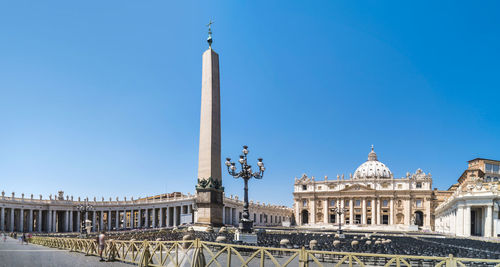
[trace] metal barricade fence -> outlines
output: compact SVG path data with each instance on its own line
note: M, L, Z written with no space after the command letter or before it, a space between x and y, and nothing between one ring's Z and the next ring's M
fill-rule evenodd
M494 259L456 258L451 255L444 257L401 255L358 253L308 250L304 248L298 249L276 248L240 245L203 241L196 239L185 241L135 241L107 240L103 253L108 261L116 260L143 266L170 266L174 267L189 266L198 267L213 266L217 267L230 266L274 266L278 267L293 266L307 267L346 266L382 266L386 267L393 266L409 266L463 267L490 266L500 267L500 260ZM35 237L30 240L34 244L97 256L99 255L99 250L96 240L89 239L47 237Z

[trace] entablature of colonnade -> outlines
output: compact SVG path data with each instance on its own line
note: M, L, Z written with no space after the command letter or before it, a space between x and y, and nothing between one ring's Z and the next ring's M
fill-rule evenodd
M93 201L86 199L82 200L79 198L75 201L67 196L66 199L52 199L52 195L49 199L43 199L40 195L40 199L20 197L22 198L14 197L14 193L11 197L6 197L4 192L0 198L0 204L4 207L11 208L9 207L31 209L38 209L63 210L74 209L81 204L88 204L93 205L95 209L105 209L120 210L126 208L151 208L160 207L164 205L189 205L193 203L195 196L191 195L179 197L152 200L144 199L140 199L134 200L132 197L131 200L119 200L113 201L110 197L109 201L105 201L103 197L99 202L95 197Z

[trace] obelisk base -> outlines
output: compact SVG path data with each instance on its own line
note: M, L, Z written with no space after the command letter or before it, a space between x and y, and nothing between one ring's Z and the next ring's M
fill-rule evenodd
M196 224L206 225L210 225L214 227L219 227L223 225L223 191L216 189L197 189L197 196L196 200L197 210L197 219Z

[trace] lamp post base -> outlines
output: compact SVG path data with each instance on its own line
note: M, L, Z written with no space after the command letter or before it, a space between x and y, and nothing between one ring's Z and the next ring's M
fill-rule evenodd
M252 220L248 220L242 219L239 223L239 230L243 233L252 233L253 231L253 222Z

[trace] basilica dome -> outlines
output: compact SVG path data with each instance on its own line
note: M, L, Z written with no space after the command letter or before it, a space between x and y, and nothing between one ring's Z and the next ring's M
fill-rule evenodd
M373 145L371 151L368 156L368 160L359 166L356 170L353 177L355 179L381 178L392 178L392 174L388 167L377 159L377 155L374 151Z

